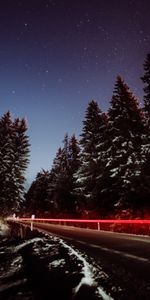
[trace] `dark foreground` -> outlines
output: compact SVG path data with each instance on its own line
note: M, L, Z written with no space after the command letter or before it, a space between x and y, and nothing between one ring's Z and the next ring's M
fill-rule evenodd
M1 237L0 250L0 299L13 300L39 300L52 299L79 300L84 298L92 300L102 299L98 292L96 284L92 284L84 283L80 284L85 275L83 271L83 262L74 253L70 254L69 249L52 236L41 233L36 230L32 232L29 230L27 236L24 240L19 237L15 237L11 236L7 237Z
M94 260L93 254L95 255L92 249L87 251L84 243L78 243L76 239L65 242L74 250L70 253L70 248L65 246L61 240L51 235L42 233L36 230L32 231L28 230L26 236L23 240L18 236L10 234L7 236L0 236L0 299L5 300L45 300L50 299L55 300L59 299L70 300L96 300L100 299L109 300L150 300L150 278L145 276L142 279L142 272L138 275L135 267L130 272L126 266L121 266L121 261L117 260L112 262L111 257L98 250L97 255ZM90 279L85 280L85 273L88 273L89 271L78 253L80 253L88 263L92 271L93 281L91 284ZM80 252L76 251L80 246ZM92 275L86 274L87 278Z

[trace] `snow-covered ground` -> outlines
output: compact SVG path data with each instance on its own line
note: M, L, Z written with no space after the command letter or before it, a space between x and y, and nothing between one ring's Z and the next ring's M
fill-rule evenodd
M62 240L60 240L60 243L69 250L69 254L74 256L81 261L82 265L82 269L81 271L83 274L83 276L78 285L75 287L74 291L75 295L80 289L83 285L91 286L95 287L95 294L99 296L101 296L102 299L107 300L113 300L113 298L105 292L103 288L99 286L94 277L95 276L94 267L88 263L82 254L81 254L76 250L69 246Z
M85 298L88 300L142 300L140 299L149 300L150 296L149 282L139 281L135 277L119 267L112 265L103 257L96 261L83 252L78 251L72 244L52 235L34 230L29 232L25 239L12 236L8 226L0 221L0 299L5 300L45 300L49 299L82 300Z
M9 231L9 227L4 221L0 219L0 236L7 236Z
M87 261L84 255L74 248L70 246L65 242L63 240L53 236L36 231L37 232L30 232L29 236L24 240L10 236L6 237L9 233L9 227L2 222L0 222L0 291L0 298L8 300L15 299L20 300L24 299L28 300L41 299L47 299L47 294L54 294L56 299L63 295L65 300L73 299L77 300L85 298L91 300L101 299L106 300L114 300L98 283L95 276L100 270L100 276L105 276L104 272L103 272Z

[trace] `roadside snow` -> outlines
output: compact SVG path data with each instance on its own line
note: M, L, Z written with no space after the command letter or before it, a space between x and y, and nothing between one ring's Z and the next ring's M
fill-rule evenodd
M111 296L107 295L105 291L100 287L98 287L98 291L100 295L102 298L102 299L107 300L114 300Z
M18 252L18 250L22 249L24 247L29 244L33 244L34 243L42 240L43 239L36 237L38 238L33 238L27 241L20 244L21 245L16 246L14 251L17 252Z
M60 266L60 264L65 264L65 260L63 259L58 259L56 260L55 260L50 263L51 267L52 267L56 268Z
M69 249L70 255L75 255L78 259L82 261L83 265L83 267L82 271L84 275L80 282L74 290L75 294L79 291L80 287L84 284L86 284L90 286L95 286L95 288L97 284L94 279L94 275L92 271L92 267L93 268L85 259L85 258L71 247L64 242L64 241L60 239L61 244L64 246L64 247ZM114 300L111 296L107 295L107 294L101 287L97 287L98 294L101 296L103 300Z
M0 235L3 236L7 235L9 231L9 229L8 225L6 225L1 219L0 222Z

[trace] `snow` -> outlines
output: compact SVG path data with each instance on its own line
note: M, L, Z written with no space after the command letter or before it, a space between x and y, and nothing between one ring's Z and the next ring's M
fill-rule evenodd
M23 284L25 284L27 281L27 279L23 278L25 279L18 280L12 283L7 284L6 282L6 284L2 284L0 287L0 292L4 292L4 291L9 289L12 288L20 286Z
M107 300L114 300L111 296L106 294L105 292L102 288L98 287L98 291L100 295L102 298L102 299Z
M94 284L94 279L93 281L92 274L90 268L90 267L84 258L76 251L68 245L62 240L60 240L60 241L63 246L64 247L69 249L70 255L75 255L78 259L82 261L83 265L83 270L82 270L84 275L79 284L75 289L75 292L77 292L83 283L86 284L90 285Z
M128 157L127 165L133 164L132 163L132 161L131 157Z
M126 141L121 144L122 146L123 147L127 145L127 142Z
M96 163L98 162L98 159L96 158L92 158L92 161Z
M8 245L10 246L4 249L8 251L9 257L7 265L4 258L4 266L2 265L5 269L2 270L2 280L5 276L6 282L1 285L1 292L6 291L12 288L12 287L16 287L16 291L21 288L26 284L26 278L25 280L19 277L20 272L22 272L23 261L22 254L22 249L30 249L25 247L28 245L31 245L31 253L23 252L27 255L31 255L31 258L37 258L43 265L45 262L44 258L47 256L47 266L51 273L54 271L55 275L59 274L60 270L66 274L70 272L68 268L66 268L67 261L64 257L58 256L60 255L59 248L60 250L59 244L62 248L66 248L65 254L69 255L69 260L76 261L78 265L77 272L81 273L81 277L79 276L78 282L72 288L72 292L75 297L81 292L82 288L88 287L92 289L95 296L101 299L106 300L113 300L113 298L107 294L103 288L98 282L99 278L98 274L100 274L99 271L95 265L87 261L87 257L82 253L73 247L69 245L63 240L57 237L49 235L44 233L44 235L40 236L34 236L26 240L20 240L19 245ZM3 226L3 222L0 223L0 228L7 229L7 226ZM59 281L55 284L59 286ZM12 279L9 282L9 277ZM34 271L32 275L35 276ZM4 250L1 247L2 252ZM5 253L3 253L3 254L5 258ZM17 273L17 279L15 278Z
M120 135L118 138L118 136L114 138L112 142L114 143L115 142L120 140Z
M111 159L107 162L106 167L110 166L110 165L112 161Z
M87 199L92 197L92 194L86 194L85 196Z
M43 240L40 238L34 238L32 239L27 241L23 243L22 243L19 245L15 247L14 252L17 252L24 247L29 244L30 244Z
M50 263L50 267L52 268L56 268L63 264L65 264L65 260L63 259L59 259L55 260Z
M69 249L70 255L75 255L78 259L82 261L83 265L83 267L82 271L84 275L79 284L75 287L74 292L77 293L82 285L85 284L91 286L96 286L96 283L94 279L94 275L92 271L93 267L87 262L85 258L71 247L64 242L64 241L60 239L61 244L65 247ZM104 300L114 300L111 296L107 295L107 294L103 289L102 287L97 287L97 290L99 294L102 298Z
M140 171L138 170L137 171L136 169L135 176L139 176L140 175Z
M81 178L78 178L76 182L78 183L82 183L83 182L83 178L79 177Z
M118 167L113 169L112 168L111 173L114 173L110 176L112 177L115 177L118 173L119 169Z
M1 219L0 221L0 235L3 236L7 235L9 230L8 224L7 226Z

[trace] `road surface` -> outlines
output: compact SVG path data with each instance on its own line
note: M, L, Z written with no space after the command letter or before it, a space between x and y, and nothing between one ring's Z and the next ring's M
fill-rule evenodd
M33 226L44 230L62 238L78 248L82 253L83 251L91 257L102 262L106 261L111 265L121 267L132 273L138 277L142 277L142 279L147 279L150 275L150 237L125 234L110 232L87 229L80 228L68 226L55 225L49 224L38 223Z

